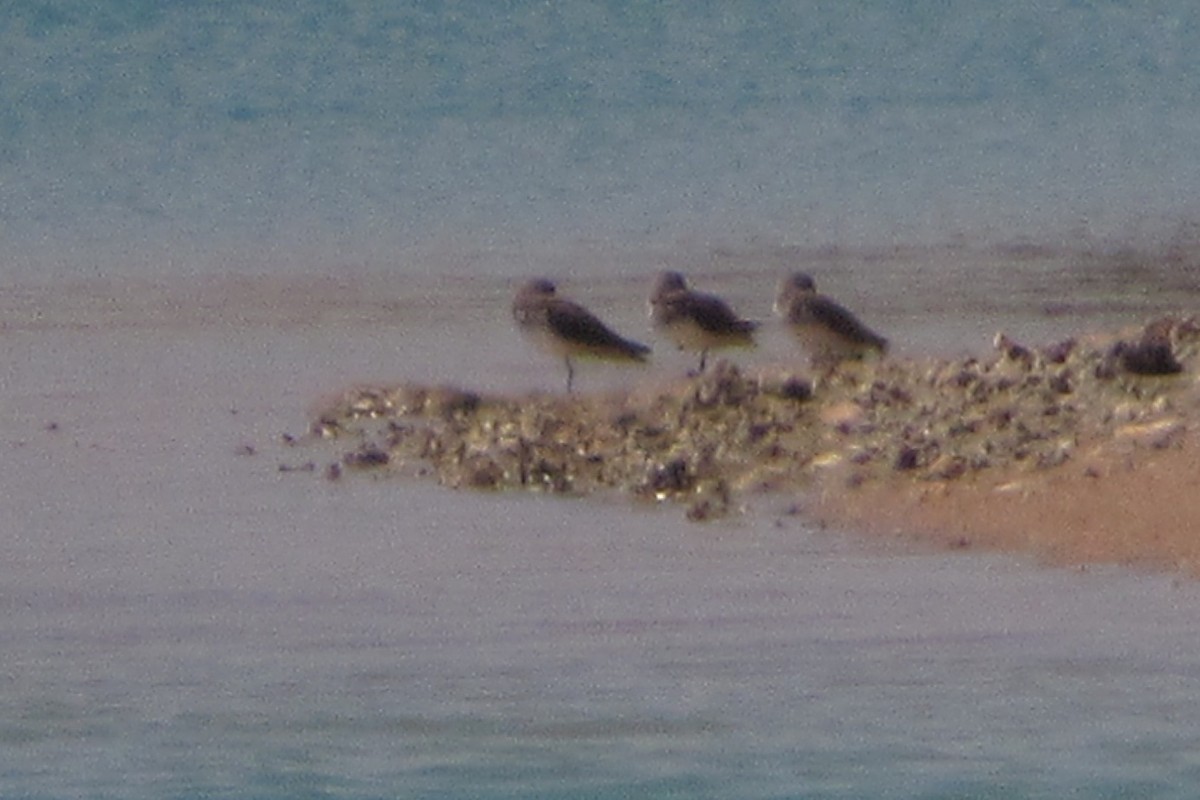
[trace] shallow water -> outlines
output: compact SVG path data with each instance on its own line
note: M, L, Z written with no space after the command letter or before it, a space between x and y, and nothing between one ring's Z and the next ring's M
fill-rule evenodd
M319 475L331 452L282 444L280 433L301 433L317 397L354 381L405 378L411 361L467 370L481 386L557 389L558 372L526 351L509 327L474 349L418 311L381 323L379 294L349 292L326 321L304 322L311 294L244 283L203 290L229 299L211 319L159 315L164 297L209 295L190 287L119 286L96 320L79 315L98 293L61 290L37 298L38 313L4 331L0 398L6 419L0 475L7 507L0 544L0 794L7 797L769 797L1114 796L1188 797L1199 779L1197 584L1109 569L1053 570L1001 555L934 552L812 528L785 497L753 497L746 514L706 526L687 523L679 509L634 506L619 498L566 499L453 492L428 484L353 475L332 483ZM478 302L475 291L438 293L444 311ZM644 374L615 372L584 378L623 384ZM615 285L614 308L630 306L634 297ZM317 472L279 472L312 460ZM9 293L10 311L31 299Z
M775 282L799 267L888 336L898 357L984 352L997 329L1032 345L1196 306L1198 8L1192 2L945 4L881 2L855 15L837 3L760 2L751 14L720 3L328 3L318 0L169 4L98 1L8 5L0 11L0 237L0 610L0 796L34 798L730 797L1193 796L1198 774L1196 584L1114 570L1054 571L1007 556L934 553L812 528L787 497L751 497L744 515L697 527L676 508L635 507L619 497L576 500L447 492L432 484L321 475L333 453L283 445L327 396L357 382L449 382L494 391L561 391L563 368L529 353L512 330L507 301L516 279L545 273L624 332L657 346L653 365L638 371L588 365L576 379L584 392L656 383L694 365L649 333L644 298L652 273L674 267L764 325L759 349L734 356L748 367L794 362L796 351L769 314Z

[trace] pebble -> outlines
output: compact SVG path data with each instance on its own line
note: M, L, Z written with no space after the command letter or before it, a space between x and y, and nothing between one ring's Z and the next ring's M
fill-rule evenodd
M823 473L841 470L856 484L887 479L952 482L976 472L1017 465L1023 470L1048 470L1071 460L1080 442L1128 441L1142 447L1172 447L1187 429L1171 411L1174 397L1187 390L1192 381L1171 377L1193 365L1200 347L1200 323L1166 318L1104 346L1072 338L1039 350L999 333L990 359L915 360L887 359L826 376L817 386L801 371L746 376L731 362L721 359L706 373L654 392L643 387L635 394L491 396L451 386L360 387L349 391L315 417L309 436L351 443L329 479L340 477L342 467L364 470L416 463L446 486L490 490L517 489L574 494L616 489L635 496L683 503L689 520L713 520L733 512L737 492L769 490L803 492Z

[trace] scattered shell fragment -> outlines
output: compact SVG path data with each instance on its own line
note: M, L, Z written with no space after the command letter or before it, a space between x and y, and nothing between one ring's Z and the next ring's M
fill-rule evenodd
M1153 422L1145 423L1133 423L1122 426L1113 432L1116 438L1131 441L1140 446L1161 449L1172 446L1181 439L1185 431L1185 427L1179 419L1162 419Z
M784 370L749 376L725 359L705 373L655 390L645 387L632 394L491 396L452 386L361 387L347 391L316 415L308 437L290 439L289 446L327 439L344 451L330 478L348 470L388 469L388 474L429 475L447 486L491 490L518 489L574 494L616 490L648 500L682 503L690 520L709 520L730 514L742 492L801 491L828 474L855 486L874 480L913 480L931 489L979 472L1014 465L1033 473L1074 461L1090 469L1091 459L1076 455L1122 442L1151 448L1173 446L1187 431L1170 409L1194 403L1195 381L1172 378L1179 371L1193 371L1200 344L1200 325L1193 320L1159 320L1134 333L1106 338L1073 337L1046 347L1027 346L998 333L993 354L980 358L872 361L825 374L818 385ZM1026 479L1002 486L996 491L1027 491Z

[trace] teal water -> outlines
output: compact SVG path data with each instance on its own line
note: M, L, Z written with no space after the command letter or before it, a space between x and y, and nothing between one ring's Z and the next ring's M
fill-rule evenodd
M0 228L6 244L5 270L20 277L346 271L367 266L408 274L439 272L524 274L530 261L553 261L559 273L595 275L613 271L613 249L644 262L683 244L866 248L957 242L1160 249L1194 242L1200 172L1193 155L1200 110L1199 10L1186 0L1139 3L1020 0L998 6L928 2L831 3L537 2L378 3L262 0L173 4L55 0L0 9L0 46L6 69L0 90Z

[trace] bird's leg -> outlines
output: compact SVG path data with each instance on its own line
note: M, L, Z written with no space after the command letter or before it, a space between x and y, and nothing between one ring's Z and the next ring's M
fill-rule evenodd
M707 352L707 349L703 349L701 352L699 371L701 373L705 372Z
M564 359L567 367L567 391L569 395L573 392L573 383L574 371L572 362L569 356Z

